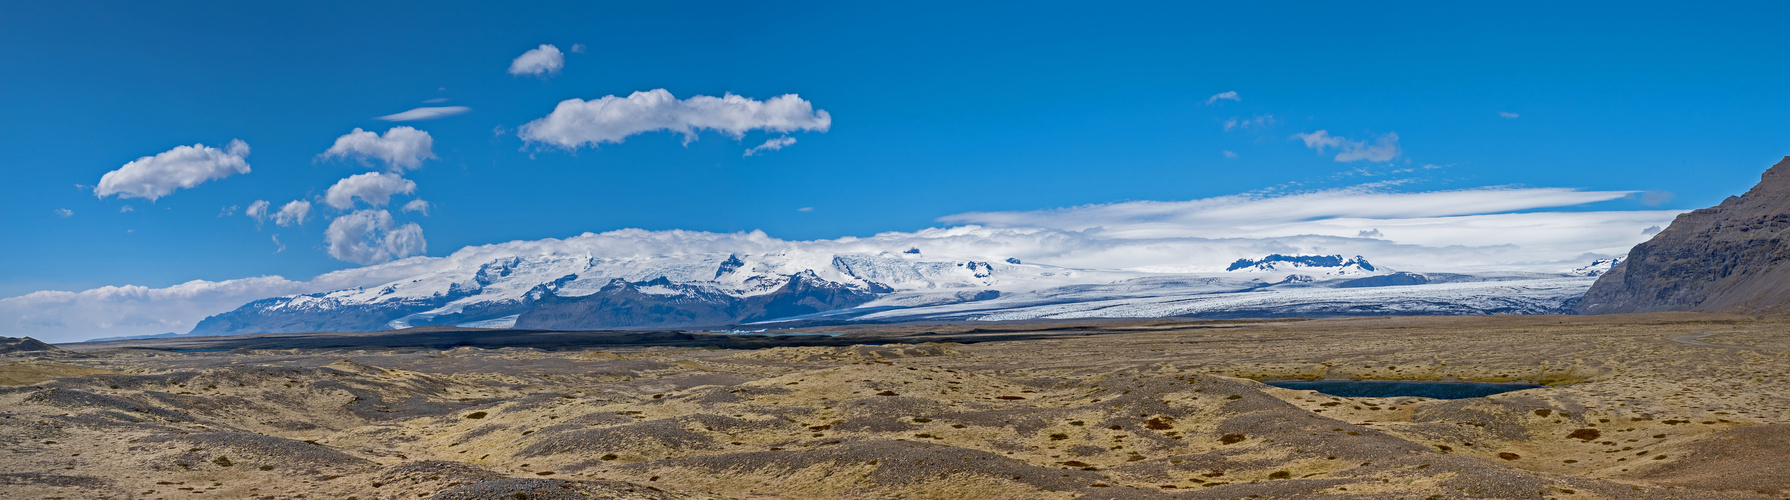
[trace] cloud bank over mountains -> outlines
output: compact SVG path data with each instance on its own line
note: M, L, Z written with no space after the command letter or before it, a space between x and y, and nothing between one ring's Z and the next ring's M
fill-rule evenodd
M647 259L676 254L809 252L838 254L898 252L917 247L929 258L992 261L1013 258L1029 263L1084 269L1112 269L1172 273L1220 272L1233 260L1275 254L1365 255L1381 267L1421 272L1564 272L1598 258L1620 255L1647 237L1646 228L1668 224L1679 211L1547 211L1632 196L1631 192L1536 188L1498 188L1410 193L1382 192L1372 185L1285 195L1246 194L1175 202L1130 202L1035 211L977 212L940 217L949 227L810 241L781 240L761 232L725 233L628 229L561 239L528 240L466 247L444 257L419 257L427 246L416 223L400 224L384 209L359 210L334 219L327 230L332 257L375 265L329 273L303 282L268 276L219 282L195 281L166 288L106 287L79 292L44 291L0 300L0 328L51 340L186 331L203 318L265 297L377 285L451 267L474 266L507 256L560 254L612 259Z

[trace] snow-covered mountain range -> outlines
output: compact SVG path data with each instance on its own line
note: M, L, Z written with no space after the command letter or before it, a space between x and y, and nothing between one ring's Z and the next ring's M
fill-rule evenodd
M921 320L997 320L1108 317L1253 317L1418 314L1557 313L1567 311L1596 277L1582 269L1560 274L1510 273L1495 275L1425 274L1397 271L1373 265L1364 256L1271 254L1208 267L1190 266L1175 271L1080 269L1024 262L1017 258L960 259L926 255L919 247L870 252L788 247L755 252L663 252L621 257L561 247L523 255L483 255L379 285L262 299L201 321L190 333L204 335L269 332L366 331L436 324L469 326L564 329L659 328L758 328L850 322L891 322Z

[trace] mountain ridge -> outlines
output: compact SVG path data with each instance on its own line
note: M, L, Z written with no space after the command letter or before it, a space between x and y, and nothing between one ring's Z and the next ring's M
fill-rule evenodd
M1562 275L1474 276L1446 274L1431 276L1376 267L1361 256L1276 254L1240 260L1227 271L1183 272L1083 269L1019 263L1018 259L953 259L907 252L855 253L785 251L762 253L723 252L663 254L604 259L587 253L547 253L501 256L371 286L262 299L200 321L189 335L385 330L427 325L546 329L732 329L746 325L903 321L1112 315L1117 317L1279 315L1282 310L1304 315L1549 313L1556 312L1591 282L1587 279L1553 282ZM1474 294L1515 294L1509 302L1486 301ZM1507 280L1533 281L1537 286L1512 286ZM1387 287L1403 289L1395 292L1360 291Z
M1628 258L1602 275L1587 292L1576 311L1586 314L1675 311L1720 312L1778 314L1790 312L1790 250L1790 160L1788 156L1762 173L1760 182L1741 196L1730 196L1717 206L1680 214L1669 226L1630 251Z

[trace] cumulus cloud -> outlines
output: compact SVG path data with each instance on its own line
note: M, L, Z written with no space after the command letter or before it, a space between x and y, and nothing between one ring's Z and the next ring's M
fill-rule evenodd
M396 122L429 120L463 114L472 109L465 106L444 106L442 107L420 107L394 114L382 116L375 118L383 121Z
M327 190L324 199L325 203L335 208L345 210L355 208L354 198L358 198L371 206L378 207L388 204L392 195L413 193L417 187L415 183L397 174L370 172L350 176L339 181Z
M1223 127L1225 131L1231 131L1235 129L1244 129L1259 128L1274 124L1276 120L1272 115L1259 115L1248 119L1241 119L1234 117L1226 120Z
M99 197L115 195L121 198L143 198L153 201L170 194L177 189L192 188L202 183L238 174L250 173L250 166L245 160L251 149L242 140L232 140L223 150L199 144L180 146L154 156L141 157L103 175L93 192Z
M743 153L743 156L753 156L763 151L770 151L779 150L785 147L792 145L797 142L795 138L784 136L783 137L773 138L766 141L762 144L748 149Z
M332 221L325 234L329 254L336 259L361 264L376 264L421 254L427 250L421 227L414 223L397 225L387 210L361 210L339 217Z
M303 200L294 200L282 206L280 210L273 215L273 219L277 225L284 227L288 227L296 225L302 225L308 218L312 208L311 202ZM282 244L281 249L285 248Z
M526 141L550 145L570 150L587 145L594 147L603 143L620 143L627 137L646 132L663 130L682 134L686 143L695 139L697 132L704 130L718 131L738 139L748 131L763 130L772 132L813 131L826 132L830 127L831 117L825 110L815 110L812 103L794 94L788 94L761 101L730 94L719 97L698 95L682 101L663 89L632 93L627 97L607 96L594 100L571 99L560 102L550 114L521 126L517 134Z
M330 148L320 155L318 159L345 158L356 159L367 165L373 160L383 163L387 169L396 172L420 168L424 160L436 158L432 151L432 137L426 132L406 126L398 126L390 129L382 136L377 133L356 128L351 132L338 138Z
M57 216L65 218L71 217L74 213L72 210L64 208L58 208L53 211Z
M1227 100L1240 102L1240 95L1235 91L1226 91L1211 96L1204 102L1208 105L1214 104L1221 100Z
M430 202L420 199L415 199L405 204L401 209L404 212L418 212L425 216L427 216L431 206Z
M256 220L258 224L266 220L269 216L269 210L271 203L265 200L256 200L250 204L244 212L246 216Z
M548 44L542 44L538 48L527 51L513 60L508 70L509 74L517 76L543 76L556 74L564 67L564 55L556 46Z
M578 43L572 46L570 50L573 53L582 53L586 52L586 47L584 44Z
M1401 151L1397 145L1398 137L1397 133L1389 133L1378 138L1372 143L1350 140L1344 137L1331 135L1325 130L1319 130L1315 132L1295 134L1307 147L1322 153L1330 149L1336 149L1335 162L1349 162L1365 160L1379 162L1389 161L1400 155Z
M1383 238L1384 234L1377 228L1376 229L1366 230L1361 230L1356 236L1360 238Z

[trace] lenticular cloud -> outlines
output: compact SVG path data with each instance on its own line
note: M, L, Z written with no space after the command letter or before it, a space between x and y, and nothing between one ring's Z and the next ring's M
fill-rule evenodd
M519 136L526 141L554 146L569 150L606 143L620 143L629 136L654 131L668 131L682 134L686 142L694 140L697 133L703 130L719 131L737 139L749 131L762 130L773 132L813 131L826 132L830 127L830 115L824 110L816 110L812 103L794 94L788 94L760 101L728 93L721 97L698 95L682 101L665 89L637 92L626 97L608 96L593 100L571 99L560 102L550 114L519 127Z

